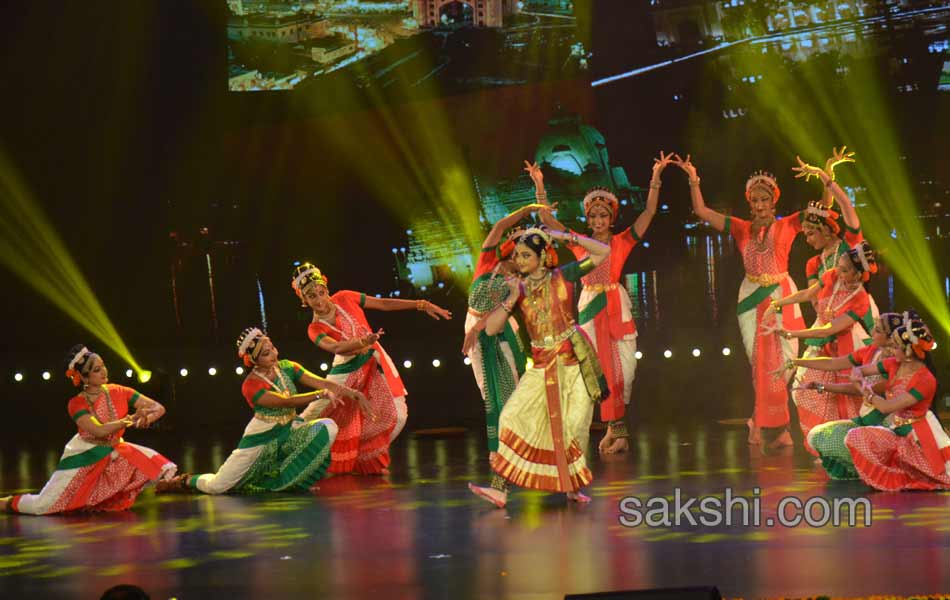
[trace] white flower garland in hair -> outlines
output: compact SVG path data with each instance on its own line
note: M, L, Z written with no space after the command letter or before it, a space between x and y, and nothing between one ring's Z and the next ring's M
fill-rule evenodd
M266 335L258 328L254 327L247 331L245 335L242 338L238 346L238 354L243 357L247 352L248 348L253 344L255 340Z
M859 256L863 272L870 272L870 265L867 259L866 252L866 246L862 243L855 245L854 249L856 250Z
M74 370L76 365L82 362L84 358L92 353L87 347L83 346L73 358L70 362L68 366L68 370Z

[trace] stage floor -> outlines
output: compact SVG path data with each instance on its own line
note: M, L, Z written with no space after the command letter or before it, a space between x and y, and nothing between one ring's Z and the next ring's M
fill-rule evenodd
M560 598L567 593L715 584L728 597L911 595L950 592L950 495L943 493L875 493L857 482L830 482L799 446L791 453L765 458L745 444L745 428L713 424L688 429L660 428L636 432L631 453L605 460L595 456L599 432L592 434L590 506L567 505L562 496L515 490L506 509L499 510L469 494L467 481L486 482L489 471L480 430L443 438L405 434L394 447L392 474L387 477L343 477L322 481L313 494L225 497L156 495L146 491L130 513L48 517L0 515L0 589L3 597L95 598L113 584L134 583L146 589L153 599L306 597L319 598ZM619 521L623 497L672 497L677 487L690 496L734 494L752 498L755 487L761 489L762 526L623 527ZM872 525L856 527L764 526L783 496L841 498L866 496L872 504ZM46 474L35 457L7 447L0 456L0 481L6 494L19 487L40 486ZM202 468L221 458L222 446L181 446L187 461ZM175 449L163 447L165 455L176 457Z

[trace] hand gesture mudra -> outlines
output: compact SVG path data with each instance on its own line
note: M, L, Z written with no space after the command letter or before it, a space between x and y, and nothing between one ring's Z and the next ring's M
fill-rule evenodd
M695 166L691 161L691 155L688 154L685 159L681 158L678 154L673 154L672 163L682 169L688 176L691 180L697 178L698 176L697 170Z
M526 160L524 162L525 166L524 171L527 172L534 183L536 187L543 187L543 174L540 167L536 162L534 164Z
M820 168L809 164L803 161L799 156L795 156L800 166L791 168L796 173L795 178L804 178L807 183L813 177L821 178L821 175L825 175L830 179L834 179L831 175Z
M826 160L825 167L826 172L833 175L835 167L843 163L855 163L855 152L846 152L846 146L842 146L840 150L833 148L831 157Z
M659 180L662 172L668 165L676 162L674 158L676 156L672 153L665 153L661 150L658 158L654 158L654 163L652 169L652 180Z

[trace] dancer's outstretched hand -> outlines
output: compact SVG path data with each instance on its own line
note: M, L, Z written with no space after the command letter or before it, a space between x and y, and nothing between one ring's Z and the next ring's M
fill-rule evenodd
M662 172L669 164L675 164L677 156L671 152L666 154L661 150L658 158L654 158L654 164L652 168L652 180L659 180Z
M804 178L807 182L813 177L821 178L822 174L829 178L833 177L820 168L809 164L803 161L799 156L795 156L800 166L791 168L796 173L795 178Z
M487 317L484 317L477 321L465 336L463 341L462 352L464 355L468 356L477 343L480 332L485 329L487 322Z
M444 319L449 321L452 317L451 312L434 304L426 300L423 310L429 316L436 320Z
M825 165L825 171L829 174L833 176L835 167L844 163L855 163L855 152L846 152L846 146L842 146L840 150L833 148L832 152L832 156L827 159Z
M543 189L543 174L540 167L537 163L532 163L526 160L524 162L525 166L524 170L527 172L537 188Z
M760 335L764 337L769 335L776 334L781 334L782 330L778 325L772 326L762 323L760 326Z
M696 168L691 161L691 155L688 154L685 159L681 158L679 154L673 154L672 164L676 165L685 172L691 180L698 178L698 173Z

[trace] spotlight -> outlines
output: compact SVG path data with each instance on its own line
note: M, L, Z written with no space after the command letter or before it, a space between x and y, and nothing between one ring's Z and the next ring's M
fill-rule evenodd
M730 356L731 352L731 349L728 347L724 347L722 350L722 354L725 356Z
M408 369L412 367L412 363L411 360L406 359L403 363L404 368Z
M133 375L133 370L130 368L125 371L125 374L127 378L131 378Z
M411 235L413 234L413 230L411 229L407 229L406 231L406 235Z
M467 356L465 356L463 360L463 363L466 365L471 365L471 359Z
M668 204L665 204L661 205L661 210L665 210L663 211L669 210L669 206Z
M668 359L672 357L672 353L673 354L671 350L668 349L664 351L664 357Z
M144 370L138 373L138 379L140 383L145 383L149 382L152 376L152 372L148 370Z
M42 379L46 381L48 381L51 379L51 375L49 371L44 371L42 374Z
M432 364L432 366L437 368L441 366L441 361L438 359L433 359Z
M936 350L938 346L937 342L935 340L933 344L932 350Z
M189 373L187 368L181 368L179 372L180 376L183 377L183 378L188 376L188 372Z
M208 369L208 374L211 376L215 376L217 373L217 369L213 366Z
M702 354L701 353L700 349L696 348L695 347L692 351L692 356L694 357L698 357Z
M320 367L321 371L325 371L324 372L328 371L329 367L327 363L323 362L325 363L321 363Z
M17 382L22 382L24 377L22 373L17 372L14 376L14 380Z
M238 375L242 375L244 374L244 370L243 366L237 366L235 369L235 373Z
M640 352L639 350L635 352L635 358L638 360L642 359L643 355L641 351Z
M398 249L394 247L393 249L392 247L392 253L395 254L398 252Z
M650 243L648 242L644 242L643 245L645 248L649 248L650 247Z

